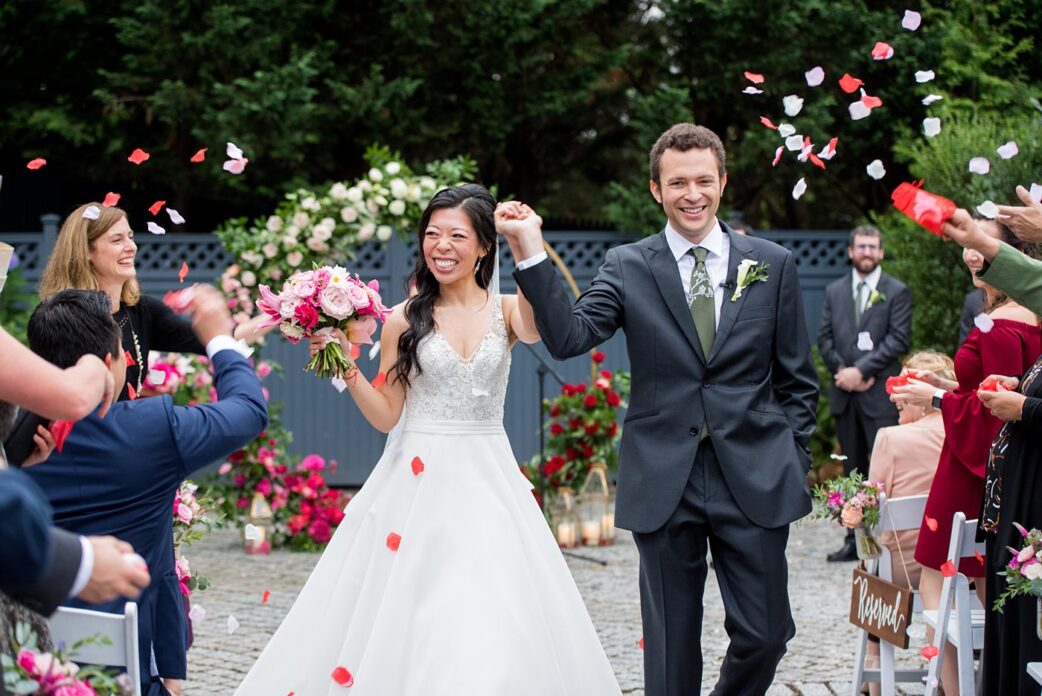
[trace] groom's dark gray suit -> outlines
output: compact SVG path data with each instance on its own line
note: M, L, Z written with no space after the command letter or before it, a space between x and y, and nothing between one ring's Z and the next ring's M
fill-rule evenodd
M561 359L582 354L623 328L631 364L632 390L621 442L616 513L617 526L633 531L641 554L641 591L645 646L645 679L648 696L697 694L702 671L700 643L706 548L711 546L726 610L725 627L731 639L716 694L762 693L770 686L777 664L795 630L789 610L784 552L789 524L812 509L804 477L812 461L807 447L815 426L818 383L812 360L795 263L791 252L766 240L742 236L721 225L730 243L724 298L710 355L704 355L686 299L677 262L663 233L609 250L591 287L573 305L548 260L514 274L534 310L540 335L552 356ZM738 266L746 258L767 266L767 280L748 285L734 302ZM704 423L710 435L700 439Z

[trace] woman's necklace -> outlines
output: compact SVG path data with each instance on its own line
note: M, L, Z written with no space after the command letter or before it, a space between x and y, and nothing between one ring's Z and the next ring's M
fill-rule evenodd
M136 393L140 393L142 388L143 373L141 352L137 334L135 332L129 311L126 307L122 307L123 316L118 322L121 329L129 326L130 331L135 352L135 358L138 369Z

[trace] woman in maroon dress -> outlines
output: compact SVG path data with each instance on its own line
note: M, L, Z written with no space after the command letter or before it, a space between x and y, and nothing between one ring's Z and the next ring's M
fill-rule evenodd
M987 297L985 312L954 357L957 382L927 377L931 383L912 381L908 387L896 387L894 399L903 405L926 405L939 403L945 429L945 441L928 499L914 558L923 568L919 588L924 607L931 610L938 607L943 577L939 569L947 561L953 514L961 510L969 520L977 518L981 508L985 470L990 447L1002 423L983 406L976 393L981 381L991 375L1023 375L1033 363L1042 349L1042 334L1037 316L978 279L974 273L983 267L983 258L975 251L965 250L963 256L975 285L983 289ZM980 225L993 236L1034 257L1039 258L1037 246L1021 242L1005 226L987 220ZM971 579L977 579L976 588L983 603L984 597L984 564L975 558L960 562L959 571ZM958 695L956 662L948 652L942 664L942 681L946 696Z

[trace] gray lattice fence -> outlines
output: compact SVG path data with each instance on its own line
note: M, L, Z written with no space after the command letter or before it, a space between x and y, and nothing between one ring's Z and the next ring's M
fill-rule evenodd
M272 397L284 403L284 420L294 435L293 451L300 454L316 452L340 462L332 481L345 485L359 485L369 475L383 447L384 438L367 424L347 397L336 393L331 386L301 371L307 360L307 345L293 345L276 338L268 341L262 352L285 367L284 376L268 378ZM213 234L179 233L161 236L138 235L138 275L145 293L160 294L179 285L177 276L183 260L191 268L187 282L210 282L232 261ZM809 334L816 336L825 286L847 270L846 232L798 231L783 230L757 233L792 250L798 263ZM519 346L514 352L506 413L506 428L519 459L528 459L538 450L539 411L537 361L529 351ZM391 304L403 301L405 282L416 260L416 244L394 239L386 245L367 244L348 265L365 279L379 279L386 300ZM547 239L562 258L581 289L589 286L608 248L630 241L632 236L610 232L557 232L547 232ZM59 218L44 215L42 232L4 233L3 240L15 246L25 278L35 284L54 243ZM589 380L591 362L583 357L552 364L566 380L578 383ZM600 348L606 355L606 369L626 369L628 365L623 338L617 335ZM501 246L502 291L513 292L516 288L510 272L514 265L507 246ZM376 373L377 365L364 352L359 365L370 378ZM559 387L547 377L547 393L556 393ZM542 346L534 349L546 357Z

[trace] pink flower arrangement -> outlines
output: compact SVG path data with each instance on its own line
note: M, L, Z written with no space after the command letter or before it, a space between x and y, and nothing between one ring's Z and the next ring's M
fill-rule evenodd
M1007 547L1012 556L1005 570L998 574L1005 577L1007 586L994 603L995 610L1001 611L1006 601L1017 596L1032 596L1042 598L1042 531L1036 529L1028 530L1018 523L1012 522L1024 540L1024 546L1019 549Z
M12 632L14 660L4 654L1 678L5 684L16 689L15 693L31 696L121 696L132 692L131 685L125 674L116 678L114 670L91 666L80 667L69 659L60 648L53 653L43 652L36 648L37 639L29 625L19 624ZM100 643L97 636L83 641L79 645L91 645ZM20 646L18 640L24 641Z
M189 596L196 590L203 591L211 585L208 579L191 570L188 559L182 555L184 548L205 537L216 526L220 524L220 518L211 516L208 511L214 507L214 502L207 496L200 493L197 485L189 481L184 481L175 496L173 506L174 545L177 575L182 595Z
M383 303L379 293L379 283L374 280L366 284L339 266L323 266L313 270L296 272L284 283L279 293L275 295L267 285L259 285L260 298L256 303L257 307L269 317L261 326L278 326L283 336L294 343L317 336L322 337L326 345L311 359L306 368L321 377L339 377L350 374L354 366L344 353L334 335L336 329L342 330L351 344L371 344L378 321L384 321L390 311Z
M858 472L854 471L850 476L833 479L822 484L815 489L814 494L817 504L815 516L835 520L846 528L875 527L879 520L879 494L883 492L883 482L864 481Z

